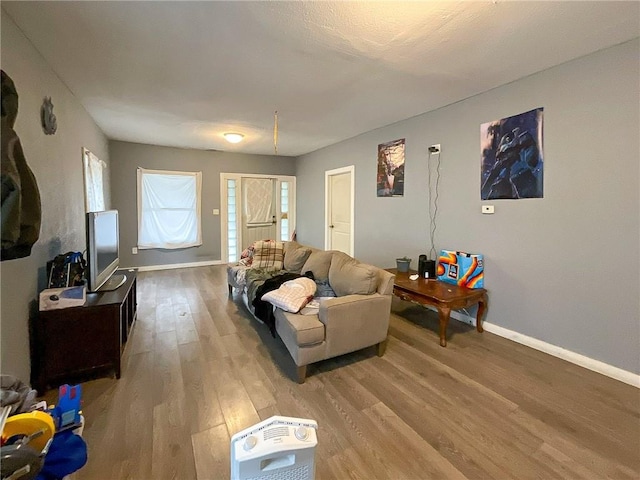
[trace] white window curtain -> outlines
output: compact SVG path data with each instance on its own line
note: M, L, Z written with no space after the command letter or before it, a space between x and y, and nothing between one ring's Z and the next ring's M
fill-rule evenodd
M244 206L247 226L257 226L270 225L272 222L272 217L273 179L269 178L243 178Z
M138 248L143 249L159 248L168 249L176 249L197 246L202 244L201 222L201 194L202 172L184 172L151 170L138 168L137 174L138 186Z
M88 150L83 148L83 166L85 186L85 208L87 212L93 212L106 210L105 209L103 179L103 171L106 166L106 164Z

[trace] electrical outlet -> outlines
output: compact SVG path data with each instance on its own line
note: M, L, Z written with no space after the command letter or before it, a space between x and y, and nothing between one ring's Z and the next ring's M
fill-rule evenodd
M435 154L439 154L441 151L441 144L434 144L430 146L428 150L429 150L430 154L434 155Z
M138 255L138 248L136 247L132 247L132 254L136 255L137 253Z

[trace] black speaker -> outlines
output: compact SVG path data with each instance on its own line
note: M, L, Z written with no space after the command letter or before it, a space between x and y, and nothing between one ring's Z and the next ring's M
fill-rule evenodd
M424 255L419 255L418 266L418 272L420 277L424 279L424 276L426 269L427 256L423 254Z
M426 267L425 278L434 279L436 278L436 262L433 260L427 260L426 265Z
M427 260L427 255L419 255L419 263L418 268L419 274L421 278L431 278L429 279L435 278L435 267L436 269L435 261L431 260Z

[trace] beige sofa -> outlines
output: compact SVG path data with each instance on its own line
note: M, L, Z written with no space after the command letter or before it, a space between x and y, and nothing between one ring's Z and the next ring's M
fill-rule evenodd
M382 356L385 350L390 314L394 275L380 268L362 263L346 254L338 251L325 251L291 242L284 242L282 267L288 272L304 274L310 270L317 282L327 281L337 296L332 298L323 297L319 302L317 313L307 314L295 313L276 308L274 312L276 331L291 355L297 367L298 383L304 383L308 365L320 361L376 345L378 355ZM229 293L233 294L233 288L240 289L246 294L247 286L238 281L238 272L247 267L230 266L228 270Z

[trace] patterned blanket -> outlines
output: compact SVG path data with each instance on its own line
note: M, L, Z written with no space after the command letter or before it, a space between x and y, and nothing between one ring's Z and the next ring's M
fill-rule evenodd
M245 278L248 301L248 303L251 307L256 297L256 292L259 287L263 285L265 281L275 276L286 272L281 270L264 269L260 268L250 268L246 270Z

